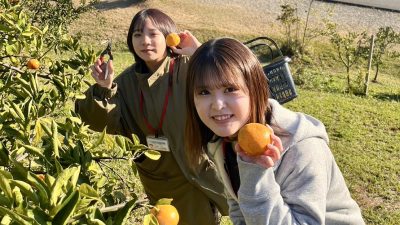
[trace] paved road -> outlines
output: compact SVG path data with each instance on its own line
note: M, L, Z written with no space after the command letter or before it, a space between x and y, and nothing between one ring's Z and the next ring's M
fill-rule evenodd
M333 1L347 3L358 5L368 6L385 9L400 11L400 1L398 0L331 0Z

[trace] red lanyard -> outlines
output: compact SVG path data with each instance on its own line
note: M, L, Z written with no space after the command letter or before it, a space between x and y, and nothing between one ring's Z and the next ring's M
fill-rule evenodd
M140 110L143 115L144 121L147 127L151 132L151 133L155 134L155 137L158 137L158 130L159 132L162 128L163 122L165 117L168 104L169 100L169 97L172 93L172 80L174 65L174 60L175 59L171 58L169 68L168 87L167 91L165 95L165 99L164 101L163 108L160 120L158 126L158 128L156 129L152 126L145 116L143 111L144 103L144 98L143 93L141 90L140 101Z

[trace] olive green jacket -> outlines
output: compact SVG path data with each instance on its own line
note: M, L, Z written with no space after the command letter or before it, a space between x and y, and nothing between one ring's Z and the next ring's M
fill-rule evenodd
M228 209L223 183L216 174L215 165L208 160L204 161L200 171L195 173L190 170L185 157L184 140L186 105L185 94L188 57L177 57L175 61L172 78L172 94L169 99L165 117L160 134L167 138L171 152L161 152L161 158L156 161L146 158L142 161L136 163L142 183L151 203L162 197L174 198L173 204L177 206L178 210L185 211L185 215L180 211L182 222L181 224L185 224L185 217L187 217L187 223L191 225L201 224L208 225L212 224L207 217L210 201L217 206L222 215L227 215ZM103 88L95 84L86 91L86 99L76 101L76 109L85 123L89 124L91 129L101 131L107 126L107 132L113 134L120 134L129 137L133 134L137 135L142 143L146 144L146 135L152 134L145 123L145 117L153 127L157 127L160 120L168 86L170 57L167 57L157 71L152 74L139 73L140 69L135 63L115 79L111 89ZM140 108L140 97L142 91L144 100L142 110Z

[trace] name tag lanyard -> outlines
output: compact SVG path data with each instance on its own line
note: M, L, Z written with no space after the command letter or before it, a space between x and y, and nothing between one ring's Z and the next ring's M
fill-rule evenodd
M142 90L141 89L140 102L140 110L143 116L144 120L145 123L147 127L155 136L155 138L158 138L159 132L162 128L163 122L165 117L170 95L172 94L172 80L174 64L174 59L172 58L170 62L169 68L168 87L168 88L166 92L164 101L163 108L161 116L157 129L154 128L149 122L144 114L144 109L143 111L144 103L144 98Z

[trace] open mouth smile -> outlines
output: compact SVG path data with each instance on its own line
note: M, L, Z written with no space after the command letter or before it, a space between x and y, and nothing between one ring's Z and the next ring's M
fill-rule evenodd
M222 121L227 120L233 117L233 114L226 114L224 115L220 115L212 116L213 119L218 121Z

